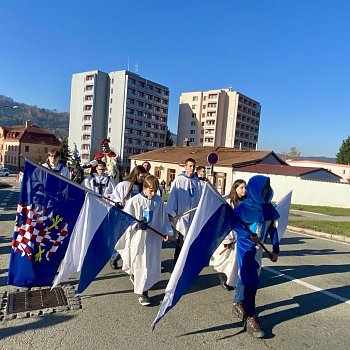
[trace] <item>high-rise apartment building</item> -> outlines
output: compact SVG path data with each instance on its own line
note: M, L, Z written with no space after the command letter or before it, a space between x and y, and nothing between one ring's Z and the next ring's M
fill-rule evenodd
M69 145L72 150L76 149L80 154L83 162L91 160L100 149L100 140L106 137L110 139L110 147L119 154L123 163L128 164L128 156L145 152L165 146L166 140L169 96L169 88L144 78L134 73L124 70L107 73L96 70L87 72L74 74L72 78L69 136Z
M229 89L220 89L215 90L181 93L180 100L177 140L177 145L181 146L185 143L192 146L215 146L230 147L245 150L253 150L257 149L261 107L260 103L236 91Z

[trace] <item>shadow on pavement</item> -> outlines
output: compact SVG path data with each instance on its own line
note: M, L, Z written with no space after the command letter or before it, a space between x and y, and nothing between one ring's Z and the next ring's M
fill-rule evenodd
M45 328L71 320L75 316L65 315L51 314L53 315L47 315L43 316L36 321L28 324L4 328L0 328L0 339L4 340L3 339L7 337L13 336L17 336L20 334L25 334L26 331L33 330L37 330ZM6 324L7 324L12 321L7 321Z

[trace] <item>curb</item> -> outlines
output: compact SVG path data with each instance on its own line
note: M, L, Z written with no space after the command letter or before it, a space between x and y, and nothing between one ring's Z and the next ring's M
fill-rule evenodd
M288 224L287 229L293 232L302 233L311 235L327 239L335 241L342 242L350 244L350 237L343 236L339 235L322 232L292 226L290 226Z

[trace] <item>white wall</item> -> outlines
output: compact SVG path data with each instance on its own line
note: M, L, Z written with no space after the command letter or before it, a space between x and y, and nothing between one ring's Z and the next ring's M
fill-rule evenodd
M286 176L266 174L259 174L261 175L265 175L270 177L272 187L274 191L274 196L273 200L276 201L281 198L291 190L293 190L292 199L292 204L318 205L335 207L350 208L350 184L308 180L302 180L302 179L290 176ZM243 172L235 172L233 180L241 178L248 181L250 177L258 174Z

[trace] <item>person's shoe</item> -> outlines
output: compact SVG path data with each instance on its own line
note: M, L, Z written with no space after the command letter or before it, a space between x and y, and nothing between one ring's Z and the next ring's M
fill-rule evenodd
M232 311L234 315L242 320L244 319L245 315L245 311L244 306L242 302L234 302L233 305L233 309Z
M147 306L151 305L151 302L149 297L147 296L149 295L145 295L144 294L140 295L140 296L138 300L139 302L142 306Z
M221 284L221 285L225 290L230 291L234 290L235 288L229 285L224 282L222 283Z
M118 268L122 268L118 266L118 260L110 260L110 267L115 270L120 269Z
M249 334L256 338L263 338L265 335L265 333L261 327L261 326L258 320L255 316L251 317L247 317L245 321L245 328L248 333Z

